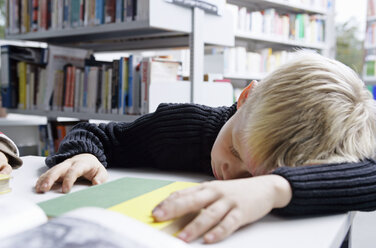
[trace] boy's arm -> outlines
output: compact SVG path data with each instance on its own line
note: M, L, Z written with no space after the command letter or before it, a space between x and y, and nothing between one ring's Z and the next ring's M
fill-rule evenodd
M292 198L290 202L286 207L274 210L275 213L283 215L291 215L296 216L310 214L325 214L345 212L354 210L365 211L372 211L376 209L376 160L369 159L362 162L356 163L329 164L315 165L299 167L280 167L272 173L283 177L290 183L292 190Z
M200 105L188 104L161 104L156 112L143 116L131 123L113 123L96 125L88 123L80 123L73 128L61 143L58 152L46 159L46 163L50 168L77 154L86 153L93 154L106 167L136 167L145 166L168 170L169 169L201 172L206 171L210 172L210 154L211 148L221 127L235 111L235 107L212 108Z
M68 192L77 177L83 176L95 184L104 181L107 176L104 167L108 166L115 167L152 167L164 170L179 170L211 173L210 164L210 154L211 148L220 129L236 110L236 106L213 108L201 105L189 104L161 104L156 112L143 116L131 123L114 123L97 125L86 123L81 123L75 126L62 142L57 153L47 158L45 163L52 168L41 176L36 185L36 191L41 192L48 191L55 182L59 180L63 181L63 192Z

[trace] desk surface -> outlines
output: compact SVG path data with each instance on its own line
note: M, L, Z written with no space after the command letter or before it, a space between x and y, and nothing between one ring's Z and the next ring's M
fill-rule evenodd
M193 247L252 247L273 248L277 247L281 248L285 247L326 248L339 248L351 224L354 214L353 213L327 216L306 218L283 218L272 215L268 215L260 221L240 229L229 238L215 245L203 245L200 240L192 244ZM12 190L11 195L20 196L34 202L38 202L60 196L59 190L48 192L44 194L35 194L34 187L37 178L48 169L44 164L44 157L27 156L22 158L24 162L23 166L13 171L11 183ZM124 176L133 177L156 178L161 179L199 182L211 179L208 177L184 174L156 173L144 172L133 170L121 170L109 169L109 182ZM87 185L75 185L71 191L76 191L88 187Z

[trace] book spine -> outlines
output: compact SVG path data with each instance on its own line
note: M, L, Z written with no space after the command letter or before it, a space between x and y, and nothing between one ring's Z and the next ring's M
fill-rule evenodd
M80 0L71 0L71 7L70 11L71 15L70 24L72 28L78 27L79 26L80 18L80 8L81 8L80 4Z
M30 64L26 64L26 73L25 86L26 84L25 91L25 105L24 109L30 109L31 101L31 88L30 84L31 80L31 71Z
M29 19L30 21L29 13L28 0L22 0L21 13L22 13L21 18L21 33L25 33L29 32Z
M79 22L79 26L83 26L84 22L85 14L85 2L84 0L80 0L80 13Z
M104 23L104 0L95 0L95 23L96 25L100 25Z
M113 70L111 67L108 71L108 78L107 76L108 83L107 88L106 105L105 112L107 113L111 113L111 98L112 94L111 89L112 91L112 76Z
M71 73L69 81L70 84L69 89L68 95L69 93L67 108L65 111L73 112L74 102L75 93L76 75L76 68L77 67L73 66L71 68Z
M64 21L64 11L65 7L64 2L63 0L57 0L57 29L62 29L64 24L63 25Z
M119 114L121 114L123 113L122 109L123 103L123 98L127 98L126 92L123 91L123 87L126 87L123 85L124 79L124 73L123 75L124 69L123 71L124 63L124 57L121 57L119 61L118 76L118 81L117 88L118 86L118 91L117 98L118 96L117 105L118 103L117 107Z
M19 95L18 108L21 109L26 109L26 62L18 62L17 65L18 70L19 86Z
M116 0L116 15L115 20L116 18L116 23L120 23L123 22L123 0Z
M141 114L147 114L149 111L149 92L150 72L150 58L144 58L141 63L141 110Z
M123 93L122 102L121 107L122 105L122 114L124 114L128 111L128 107L127 102L129 98L129 78L128 74L129 62L129 58L123 58L124 61L122 71L123 75L122 79L123 83L122 91Z
M134 79L134 71L133 69L135 65L135 59L134 55L130 55L129 57L128 70L128 91L127 89L128 95L128 102L127 100L128 111L129 113L133 113L134 109L133 95Z
M136 14L135 19L138 20L148 20L149 18L149 0L139 0L141 1L136 1L135 9L134 10Z
M75 112L79 112L79 107L80 93L81 81L80 83L81 75L81 70L77 68L76 67L75 76L74 92L73 105L73 109Z
M134 6L134 0L126 0L126 15L124 17L127 22L135 20L133 19L134 15L133 11L134 9L133 4Z
M1 77L1 91L2 107L10 108L11 106L12 98L11 100L12 92L11 82L10 76L11 78L10 61L9 57L10 55L10 47L7 45L3 45L5 46L1 46L1 65L0 70L1 74L0 79Z
M111 23L115 22L116 10L116 0L106 0L105 5L105 23Z
M86 112L88 108L88 84L90 68L89 66L85 66L84 80L83 87L82 96L83 94L82 101L82 108L83 112Z
M111 108L111 112L117 114L118 112L118 91L119 73L119 60L115 60L114 62L112 78L112 85Z
M99 113L100 106L102 102L101 96L102 94L102 90L103 80L102 82L103 76L102 77L103 72L102 67L97 67L98 71L97 76L97 88L95 94L95 112Z

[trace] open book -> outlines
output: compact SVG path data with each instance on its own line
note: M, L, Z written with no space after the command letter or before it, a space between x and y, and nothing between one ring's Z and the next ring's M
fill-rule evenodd
M61 216L48 221L46 215L39 206L23 199L7 196L0 199L0 247L8 248L20 247L37 248L41 247L48 248L88 247L92 248L101 247L111 248L130 247L174 247L189 247L186 243L134 219L119 213L100 208L89 207L76 209Z

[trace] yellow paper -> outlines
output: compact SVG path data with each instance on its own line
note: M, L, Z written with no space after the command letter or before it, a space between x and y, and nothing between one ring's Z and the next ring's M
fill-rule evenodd
M162 222L154 222L154 220L151 213L155 206L157 206L160 202L166 198L173 192L190 187L197 185L197 183L187 182L175 182L170 184L163 187L140 196L116 205L108 209L114 211L115 211L136 219L140 221L150 225L158 229L162 229L167 226L173 222L173 220Z

